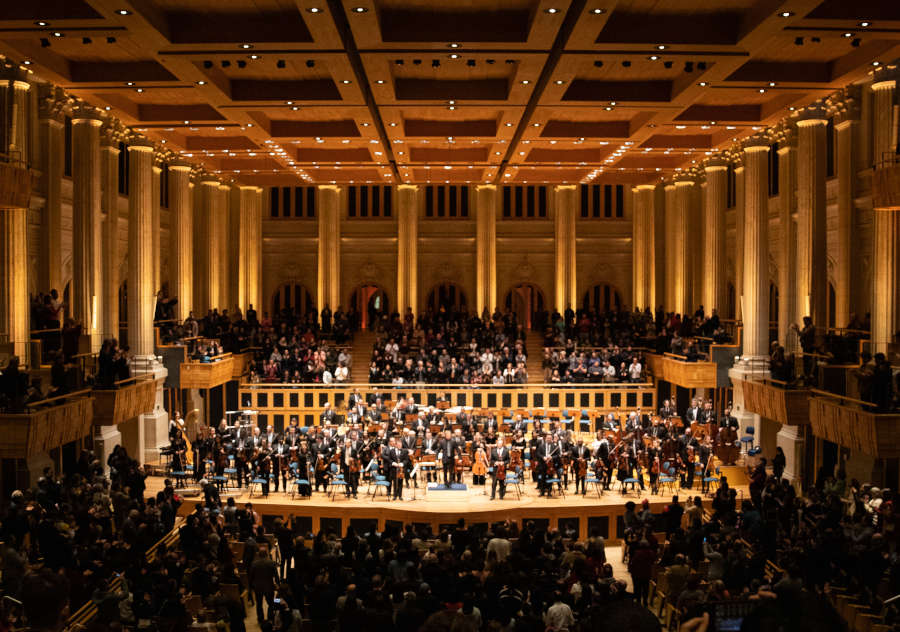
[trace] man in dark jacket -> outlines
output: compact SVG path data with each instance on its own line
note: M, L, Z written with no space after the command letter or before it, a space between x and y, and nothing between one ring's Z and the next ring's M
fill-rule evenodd
M254 593L256 601L257 618L259 623L264 622L262 603L264 598L267 604L267 614L270 621L274 618L274 594L278 576L276 564L264 551L260 549L248 572L248 582Z

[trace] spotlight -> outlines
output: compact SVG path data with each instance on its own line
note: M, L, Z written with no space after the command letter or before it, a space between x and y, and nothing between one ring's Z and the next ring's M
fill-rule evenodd
M311 68L315 67L315 61L313 60L307 60L306 62L306 66L307 68Z
M286 66L286 61L282 59L278 59L276 63L276 67L280 69L284 69Z
M358 13L364 13L368 11L368 9L364 7L360 6L357 6L352 9L353 12Z
M850 32L846 32L842 34L842 37L847 38L849 38L853 36L854 35Z
M591 13L595 15L599 15L604 13L605 11L604 9L600 8L596 8L591 10Z
M595 60L594 62L594 66L598 68L602 67L603 65L603 61L601 60Z
M684 67L684 72L689 73L693 72L694 70L694 65L692 61L686 61Z
M40 38L40 42L42 47L50 47L50 41L46 38Z
M93 43L92 42L91 38L87 37L83 37L82 39L82 43L86 45L89 44Z
M41 20L40 21L36 21L35 24L38 26L45 27L49 26L49 23L45 21Z
M243 49L250 49L254 46L251 44L250 44L244 43L246 44L242 44L239 46Z
M622 61L622 66L625 67L630 67L631 65L631 61L627 60L623 60L625 61Z
M117 14L123 16L130 15L132 11L125 9L120 9L116 11Z
M110 44L116 43L116 38L114 37L107 37L106 40L107 43Z
M307 9L308 12L314 14L319 13L323 10L317 7L311 7Z
M196 82L196 84L201 86L206 84L206 81L202 80L200 80Z
M794 12L788 11L784 11L779 13L779 16L783 18L788 18L794 16Z
M237 63L238 68L240 68L242 69L246 67L246 61L242 60L238 60Z
M859 26L865 28L870 26L871 24L871 22L867 21L862 21L858 23Z
M64 35L65 34L59 31L55 31L52 33L53 37L63 37Z
M559 12L559 10L558 8L554 8L550 7L552 8L545 9L545 12L549 14L555 14Z
M460 46L460 44L456 43L451 43L447 45L451 48L459 48Z
M802 46L804 43L804 38L802 37L796 37L794 41L794 45L798 46Z
M648 60L653 61L655 61L659 59L660 58L656 55L652 55L648 57Z
M205 69L208 69L213 67L213 62L209 60L204 60L203 65Z
M249 54L249 59L254 60L260 59L258 58L261 56L254 54L250 55Z
M449 55L450 60L451 59L457 59L459 58L459 54L455 53L453 53Z

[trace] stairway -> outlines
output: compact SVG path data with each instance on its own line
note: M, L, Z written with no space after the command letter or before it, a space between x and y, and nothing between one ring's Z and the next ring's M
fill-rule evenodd
M377 337L376 333L372 331L363 330L356 333L353 338L352 355L352 365L350 373L350 382L357 384L364 384L368 382L368 368L371 361L372 347Z
M534 331L528 331L526 339L526 346L528 357L526 366L528 373L528 383L543 383L544 381L542 362L543 355L542 336L540 332Z

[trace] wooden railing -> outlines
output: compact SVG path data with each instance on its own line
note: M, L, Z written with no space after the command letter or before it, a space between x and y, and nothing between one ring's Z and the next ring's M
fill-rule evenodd
M701 388L716 388L718 384L717 373L717 364L709 361L688 361L685 356L669 353L663 354L647 354L646 358L648 366L653 375L657 378L688 389Z
M234 361L231 352L213 357L211 362L199 362L193 361L182 363L180 367L180 388L185 389L195 388L200 389L209 389L223 384L232 379Z
M855 451L859 451L877 458L900 458L900 412L876 412L873 404L864 401L810 388L809 418L813 433L818 437L828 440Z
M363 396L378 395L384 400L397 400L401 397L411 398L419 405L437 405L439 400L444 400L451 406L529 411L533 409L562 411L568 409L576 419L581 409L604 413L639 407L648 411L656 409L656 393L653 383L567 384L490 385L468 386L457 384L405 384L396 386L361 384L256 384L244 382L240 386L240 407L258 410L261 415L295 415L308 426L318 422L318 417L327 401L338 411L345 406L351 394L358 390Z
M90 434L94 417L92 391L87 389L25 405L25 413L15 414L0 414L0 458L28 458L77 440Z
M776 380L764 379L762 380L735 380L733 384L736 395L742 393L745 410L773 420L785 425L804 425L809 423L809 389L791 389L787 383Z
M102 425L115 425L123 423L153 409L156 395L156 381L151 373L138 376L115 382L115 388L109 389L98 389L94 391L95 404L94 411L95 423Z

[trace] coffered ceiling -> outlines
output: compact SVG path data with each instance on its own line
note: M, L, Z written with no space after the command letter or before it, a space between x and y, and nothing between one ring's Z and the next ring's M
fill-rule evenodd
M0 6L0 52L74 95L109 111L127 124L213 171L246 184L269 185L336 182L648 182L667 176L746 135L900 57L900 2L885 0L311 0L33 0Z

